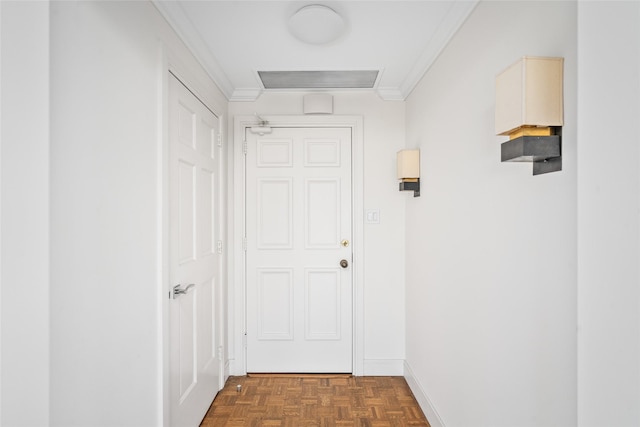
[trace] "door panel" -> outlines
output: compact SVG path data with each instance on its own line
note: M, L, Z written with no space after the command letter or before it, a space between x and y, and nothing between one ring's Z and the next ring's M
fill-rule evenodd
M194 293L198 294L197 303L198 301L197 312L197 323L200 329L199 333L200 341L197 346L198 352L198 367L201 372L205 372L210 365L215 362L216 355L215 350L215 333L214 329L215 319L213 316L215 309L213 305L215 300L214 295L214 281L211 279L202 283Z
M341 294L340 273L337 268L332 269L306 269L305 286L305 335L307 340L324 340L328 339L339 340L341 331Z
M258 339L265 340L289 340L293 338L293 322L294 318L293 305L293 270L289 269L258 269L257 273L258 311L257 327Z
M269 140L259 140L256 142L257 146L257 167L263 168L272 167L292 167L292 159L293 141L289 139L285 140L277 140L271 139Z
M179 320L178 318L179 330L178 342L179 344L179 359L178 363L179 369L179 398L180 402L187 398L197 379L197 374L195 364L195 357L196 329L194 300L196 295L195 290L190 294L186 295L177 302L179 309Z
M292 237L293 233L293 182L291 178L259 178L257 181L257 192L255 193L257 198L257 226L258 248L263 249L292 249L293 241Z
M194 233L195 222L194 219L194 198L195 176L195 165L179 160L178 185L178 193L176 198L179 206L178 218L179 230L179 243L180 265L195 260L194 245L195 238Z
M217 301L220 266L219 257L215 249L219 219L216 214L220 198L218 189L219 169L219 148L217 144L218 120L183 84L170 74L169 83L169 232L170 262L169 271L171 288L177 285L187 292L172 295L169 303L170 347L169 355L170 377L171 425L185 427L198 426L219 389L220 361L216 358L219 339L217 332Z
M310 167L340 167L340 141L335 139L326 140L312 139L307 139L304 141L305 159L305 166Z
M308 249L334 249L338 248L341 238L340 234L342 229L341 224L341 209L340 190L341 186L340 179L320 179L316 178L305 180L305 210L304 214L305 224L305 247Z
M212 257L215 251L214 244L215 240L213 223L210 218L214 218L215 201L211 199L216 187L215 172L205 169L199 169L197 179L199 184L196 210L197 222L200 226L198 231L197 248L197 253L199 258Z
M352 269L339 267L340 259L351 261L351 247L339 244L344 239L351 241L351 130L347 128L275 128L272 134L263 136L248 135L246 163L247 294L247 372L352 372Z

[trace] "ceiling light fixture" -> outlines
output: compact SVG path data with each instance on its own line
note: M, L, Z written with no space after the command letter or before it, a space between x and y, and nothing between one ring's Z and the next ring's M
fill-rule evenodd
M315 4L306 6L300 9L293 15L289 18L288 25L290 33L299 40L306 43L319 45L328 43L335 40L343 34L346 27L345 21L339 14L329 7L322 5Z

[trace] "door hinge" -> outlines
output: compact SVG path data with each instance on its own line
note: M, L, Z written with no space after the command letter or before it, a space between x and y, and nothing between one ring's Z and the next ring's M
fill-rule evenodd
M222 254L223 250L223 242L220 240L218 240L217 243L217 252L218 254Z
M248 145L246 141L244 141L243 144L243 154L246 155L248 151Z
M244 236L242 244L243 250L243 251L247 251L247 238L245 237Z
M221 133L218 133L217 136L217 144L220 148L222 146L222 142Z
M247 334L248 333L244 332L243 339L243 347L246 348L247 346Z

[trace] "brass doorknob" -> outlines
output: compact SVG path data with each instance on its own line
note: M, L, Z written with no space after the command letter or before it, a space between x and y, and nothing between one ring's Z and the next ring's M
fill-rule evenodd
M349 265L347 260L346 259L342 259L340 262L340 266L343 268L347 268L348 266Z

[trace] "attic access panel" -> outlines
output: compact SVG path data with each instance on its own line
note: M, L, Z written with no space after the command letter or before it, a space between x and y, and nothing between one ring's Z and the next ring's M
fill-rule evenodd
M378 70L350 70L346 71L258 71L259 76L265 89L350 89L355 88L370 89L374 88L379 72Z

